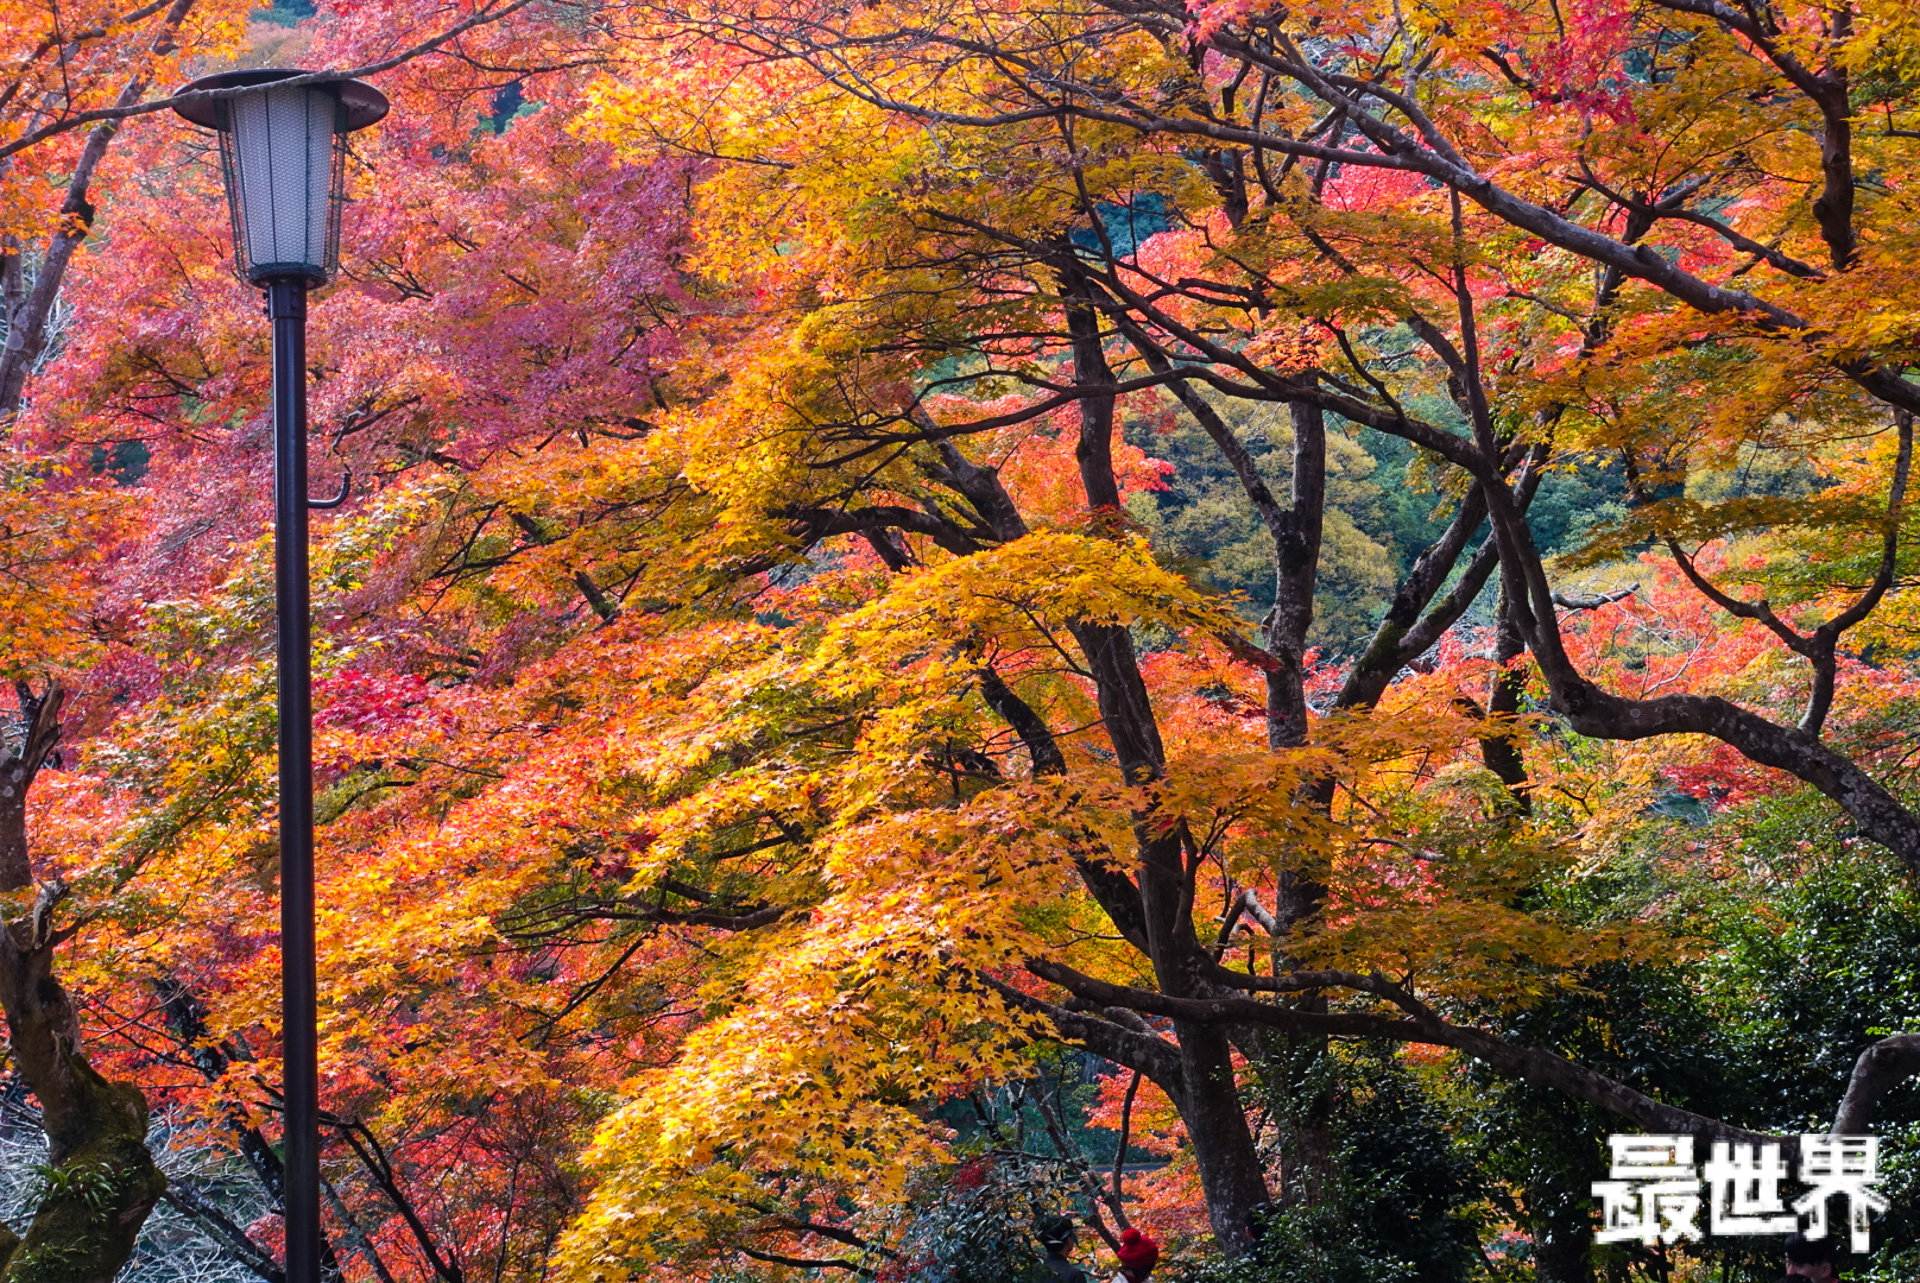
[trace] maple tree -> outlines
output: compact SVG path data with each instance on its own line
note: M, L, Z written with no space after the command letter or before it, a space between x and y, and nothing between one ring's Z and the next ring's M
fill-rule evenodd
M611 1276L745 1262L762 1271L912 1272L932 1232L904 1213L965 1146L938 1108L1035 1077L1061 1040L1108 1064L1091 1117L1122 1134L1110 1183L1075 1153L1058 1093L1023 1096L1102 1218L1144 1214L1240 1253L1256 1207L1317 1208L1342 1178L1335 1107L1347 1039L1452 1050L1440 1063L1388 1055L1381 1077L1475 1064L1656 1130L1754 1139L1808 1106L1692 1109L1671 1085L1551 1026L1550 1014L1698 954L1692 923L1582 890L1677 797L1730 816L1812 789L1909 867L1920 855L1905 773L1911 431L1905 190L1911 36L1899 11L1697 4L1361 6L659 6L432 12L396 2L327 10L299 33L309 65L378 66L463 23L452 57L399 62L381 82L399 107L362 150L341 281L313 310L315 472L347 501L315 526L317 729L329 1269L358 1277ZM219 195L187 129L149 121L108 204L91 176L51 190L102 206L106 238L30 204L98 138L79 127L174 77L152 12L127 25L45 125L10 122L13 249L8 335L21 375L7 617L33 795L10 810L11 946L84 997L88 1063L177 1110L186 1144L236 1153L272 1203L276 1029L263 330L225 262ZM1149 538L1176 430L1234 489L1269 582L1251 603L1221 596ZM1340 503L1382 442L1407 448L1399 482L1433 512L1415 544L1372 553ZM1887 1032L1847 1047L1834 1126L1858 1131L1915 1061L1915 1035ZM256 1276L276 1276L272 1217L242 1225L188 1178L163 1195ZM1547 548L1540 514L1573 479L1605 476L1623 501ZM238 49L241 13L176 5L201 57ZM10 1054L56 1127L59 1099L9 996ZM952 1185L1002 1218L1031 1198L989 1164ZM1587 1250L1536 1225L1541 1278L1591 1278ZM159 1185L115 1186L131 1211L91 1277L113 1272ZM1331 566L1352 593L1336 654L1320 648ZM1122 1193L1132 1129L1170 1165ZM1674 862L1726 873L1740 856L1676 846ZM42 767L63 709L70 762Z
M1130 822L1080 853L1082 882L1141 960L1128 968L1057 935L966 958L963 944L1013 932L937 925L939 963L984 978L1013 957L1072 997L1067 1007L1022 990L1016 1005L1165 1088L1181 1110L1217 1237L1230 1245L1268 1191L1232 1082L1228 1028L1381 1035L1449 1045L1658 1129L1747 1137L1549 1053L1447 1022L1428 1001L1458 988L1459 942L1487 935L1501 959L1551 971L1646 951L1647 942L1590 933L1571 951L1527 914L1484 925L1539 873L1504 842L1482 847L1513 880L1453 918L1443 902L1347 931L1324 910L1411 871L1330 853L1421 829L1367 798L1393 722L1336 720L1310 734L1305 643L1324 515L1327 415L1419 447L1459 496L1451 525L1415 562L1329 707L1365 710L1452 626L1497 567L1501 591L1492 657L1503 670L1525 653L1568 729L1601 741L1706 734L1827 794L1868 837L1913 861L1913 816L1874 768L1826 733L1839 681L1839 639L1879 608L1897 579L1915 393L1902 378L1903 189L1853 177L1902 153L1902 96L1879 81L1886 134L1855 137L1849 81L1904 58L1904 29L1892 14L1651 5L1587 14L1570 33L1551 12L1411 13L1100 4L1069 13L946 6L675 10L608 102L608 128L639 150L667 146L712 163L713 270L789 287L774 370L736 381L758 416L785 420L778 453L847 488L785 509L804 532L857 531L898 566L924 543L988 563L1034 538L1015 498L979 468L1011 426L1071 412L1083 520L1097 536L1123 505L1108 454L1126 399L1164 390L1209 434L1272 536L1275 589L1253 664L1264 673L1268 776L1231 785L1169 738L1180 696L1149 681L1129 634L1157 624L1194 642L1227 629L1089 601L1046 615L1023 596L1032 570L986 571L1021 611L1019 629L956 611L908 653L1000 715L1034 776L1067 775L1078 825L1117 781L1137 791L1108 805ZM1708 687L1634 698L1586 664L1525 514L1549 467L1623 466L1633 510L1590 555L1655 539L1710 604L1769 631L1807 670L1739 703ZM604 1261L645 1254L667 1191L689 1184L667 1154L718 1109L707 1093L773 1003L773 988L714 1060L690 1055L601 1136L609 1177L575 1242ZM1524 673L1506 671L1470 720L1409 704L1392 745L1456 756L1471 743L1523 815L1541 802L1513 724ZM1810 452L1847 481L1814 505L1740 494L1712 504L1674 492L1687 476L1758 449ZM1299 971L1229 974L1194 923L1207 860L1221 859L1216 921L1258 905ZM1253 467L1222 401L1289 405L1294 459L1284 500ZM997 672L1040 652L1090 685L1093 704L1049 718ZM1836 1125L1863 1126L1877 1093L1910 1067L1910 1036L1870 1047ZM1743 570L1749 598L1716 585L1695 561L1702 544L1783 536ZM1054 720L1085 727L1098 713L1101 791L1057 761ZM1261 991L1378 998L1372 1011L1254 999ZM1609 67L1599 96L1570 90L1569 58ZM1177 1057L1137 1025L1142 1016L1169 1022ZM772 245L759 224L771 207L795 236ZM1437 930L1451 948L1405 948ZM892 1135L869 1153L911 1152Z

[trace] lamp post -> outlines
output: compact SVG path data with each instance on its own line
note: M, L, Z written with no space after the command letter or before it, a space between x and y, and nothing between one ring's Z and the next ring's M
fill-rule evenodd
M307 290L330 279L337 267L346 133L376 123L388 110L387 98L371 86L348 78L287 87L280 83L308 72L256 68L197 79L179 91L242 90L230 96L187 103L177 109L190 121L218 132L238 270L246 280L264 290L272 326L282 974L283 994L284 1205L287 1283L319 1283L320 1246L317 1022L312 805L305 318Z

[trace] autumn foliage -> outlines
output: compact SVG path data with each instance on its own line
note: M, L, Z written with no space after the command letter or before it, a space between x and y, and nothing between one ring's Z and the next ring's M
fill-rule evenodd
M20 700L0 751L32 784L0 801L1 972L8 1015L6 1102L53 1137L33 1238L0 1231L0 1279L111 1276L192 1240L234 1269L276 1278L279 1037L267 334L256 293L235 279L209 141L156 103L191 74L236 63L372 69L395 111L355 143L340 276L311 305L311 472L339 508L314 515L315 755L328 1270L359 1279L975 1278L1034 1268L1033 1218L1073 1208L1103 1269L1126 1224L1162 1238L1171 1277L1624 1278L1674 1261L1592 1250L1582 1198L1607 1128L1733 1139L1913 1125L1906 971L1859 981L1812 1069L1763 1081L1727 1064L1817 1007L1806 957L1901 936L1920 859L1911 729L1920 704L1912 505L1920 38L1909 6L1653 0L1221 3L369 2L254 10L196 0L93 13L0 0L0 661ZM1419 1247L1343 1276L1379 1118L1446 1155ZM37 1055L124 1115L113 1144L136 1149L142 1096L154 1159L82 1160ZM107 1188L126 1242L55 1221L85 1164L144 1175ZM1575 1138L1512 1162L1471 1139L1531 1128ZM1914 1236L1893 1227L1875 1267L1902 1269Z

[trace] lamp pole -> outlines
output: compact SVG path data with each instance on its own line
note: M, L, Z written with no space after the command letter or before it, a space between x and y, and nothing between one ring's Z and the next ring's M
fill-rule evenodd
M306 279L291 275L269 278L265 288L272 327L279 808L283 1030L284 1183L287 1283L320 1283L317 1001L311 750L311 628L308 547L308 473L305 362Z
M253 69L201 78L179 92L218 91L221 96L191 100L178 108L182 117L218 132L238 270L265 293L272 338L279 819L283 1034L283 1207L286 1243L285 1283L321 1283L317 994L311 742L311 626L308 548L308 507L308 489L305 327L309 287L329 281L337 267L340 209L344 196L344 135L383 118L389 105L381 93L360 81L333 79L292 86L280 83L309 73L282 69Z

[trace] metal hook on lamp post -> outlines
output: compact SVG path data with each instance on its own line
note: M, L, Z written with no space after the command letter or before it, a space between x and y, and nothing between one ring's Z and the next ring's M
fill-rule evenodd
M330 500L317 500L309 497L307 507L311 510L328 510L340 508L351 494L353 475L349 466L344 469L338 496Z

